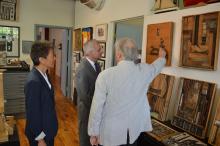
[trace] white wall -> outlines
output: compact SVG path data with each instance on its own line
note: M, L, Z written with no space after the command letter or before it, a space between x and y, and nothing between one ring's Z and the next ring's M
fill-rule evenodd
M20 0L19 18L18 22L0 21L0 25L20 26L20 42L22 42L22 40L34 40L34 24L43 24L61 26L73 27L74 23L74 1L72 0ZM20 46L21 57L19 58L27 60L29 62L31 62L29 55L23 55L21 45Z
M123 19L134 17L141 16L148 14L152 14L150 10L153 6L154 2L154 0L105 0L105 3L103 9L99 11L92 10L88 8L89 7L83 5L78 2L76 2L75 9L75 28L81 27L84 26L90 26L94 25L113 21Z

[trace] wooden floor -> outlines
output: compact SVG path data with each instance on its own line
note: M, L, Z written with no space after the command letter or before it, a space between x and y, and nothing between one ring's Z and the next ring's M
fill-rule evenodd
M55 92L56 108L59 126L58 133L55 139L55 146L79 146L78 130L77 115L76 107L65 97L62 95L59 85L58 87L58 83L56 83L55 86ZM24 133L25 125L25 119L20 119L18 120L17 121L17 125L18 133L20 141L20 145L23 146L29 146L28 140L27 139Z

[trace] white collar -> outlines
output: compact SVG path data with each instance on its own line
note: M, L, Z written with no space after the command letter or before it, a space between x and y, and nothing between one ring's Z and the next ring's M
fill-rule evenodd
M95 65L95 62L90 59L87 57L85 58L88 60L90 64Z

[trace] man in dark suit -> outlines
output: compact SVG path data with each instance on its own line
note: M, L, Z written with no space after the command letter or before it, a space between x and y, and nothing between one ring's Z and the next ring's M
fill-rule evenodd
M98 75L100 72L100 67L96 61L100 58L101 58L102 51L97 41L95 40L90 40L84 44L84 50L85 56L81 61L80 65L77 69L76 78L76 86L78 97L77 105L78 111L78 118L79 132L80 146L90 146L90 139L88 135L88 121L91 105L94 92L96 79Z
M24 89L26 101L26 125L25 132L31 146L54 146L54 137L56 136L58 128L58 123L55 109L54 92L51 82L50 82L46 73L48 69L54 67L54 55L52 46L47 42L35 42L32 47L30 56L33 62L34 66L28 76Z

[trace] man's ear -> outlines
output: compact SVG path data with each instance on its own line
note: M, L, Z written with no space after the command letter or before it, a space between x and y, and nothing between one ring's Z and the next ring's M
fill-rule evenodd
M44 58L43 57L39 57L39 61L41 65L44 61Z

